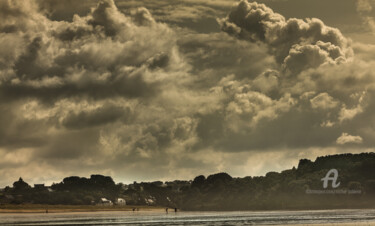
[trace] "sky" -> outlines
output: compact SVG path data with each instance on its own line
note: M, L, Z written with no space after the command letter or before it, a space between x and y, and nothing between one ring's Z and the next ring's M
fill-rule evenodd
M71 175L87 177L94 173L112 176L116 182L183 180L191 180L196 176L224 172L236 177L264 175L267 171L281 171L298 165L299 159L341 153L373 152L375 142L375 0L369 0L158 0L32 0L26 1L0 0L0 187L10 185L20 177L30 184L58 182Z

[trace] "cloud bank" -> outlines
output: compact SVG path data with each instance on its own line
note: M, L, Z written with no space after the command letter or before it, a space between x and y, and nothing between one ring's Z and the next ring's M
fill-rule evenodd
M20 176L35 182L52 181L68 175L86 176L95 173L107 174L124 181L141 180L188 179L197 175L226 171L237 176L256 174L288 167L300 158L338 152L370 150L374 144L373 101L375 80L373 46L354 42L335 28L327 25L317 18L286 18L265 5L256 2L240 1L230 9L226 1L182 1L179 9L166 13L167 1L149 2L153 12L135 3L109 0L71 2L77 7L66 7L54 1L29 1L23 5L16 1L0 0L0 11L3 16L0 22L0 163L0 184L8 184ZM198 32L203 28L193 24L186 25L189 20L199 22L203 11L222 18L217 21L222 31ZM266 156L277 156L279 165L263 160ZM190 8L196 3L195 11L182 10L188 14L178 13L185 7ZM220 12L224 9L230 12L225 18Z

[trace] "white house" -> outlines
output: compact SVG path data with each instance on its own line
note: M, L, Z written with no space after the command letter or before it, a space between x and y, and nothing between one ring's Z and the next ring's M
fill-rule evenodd
M148 197L150 198L145 198L145 201L147 205L154 205L156 200L155 197L151 196Z
M117 198L115 202L116 205L126 205L126 200L122 198Z
M113 205L112 201L105 198L101 198L99 201L98 205L107 206L112 206Z

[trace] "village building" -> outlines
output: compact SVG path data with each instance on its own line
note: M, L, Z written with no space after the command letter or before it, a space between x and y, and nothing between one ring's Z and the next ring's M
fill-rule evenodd
M101 198L98 203L97 205L106 206L112 206L113 204L113 202L112 201L105 198Z
M115 202L116 206L117 205L123 206L126 205L126 200L122 198L117 198Z

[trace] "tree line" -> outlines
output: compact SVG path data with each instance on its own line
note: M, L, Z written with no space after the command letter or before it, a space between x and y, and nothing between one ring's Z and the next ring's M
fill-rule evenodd
M159 181L128 184L115 183L111 177L100 175L92 175L88 178L72 176L63 179L60 183L56 183L49 187L37 186L32 187L20 178L18 181L14 182L12 187L8 186L0 194L0 203L9 203L18 204L27 203L50 204L94 205L103 197L113 201L119 198L124 198L129 205L154 205L191 210L261 210L284 209L311 209L334 208L375 208L375 153L363 153L361 154L343 154L318 157L315 161L301 159L297 167L279 172L270 172L263 176L235 178L226 173L217 173L207 177L200 175L189 181L177 181L163 182ZM307 190L324 190L321 179L326 176L327 172L333 168L338 170L340 186L340 191L358 191L354 194L309 194Z

